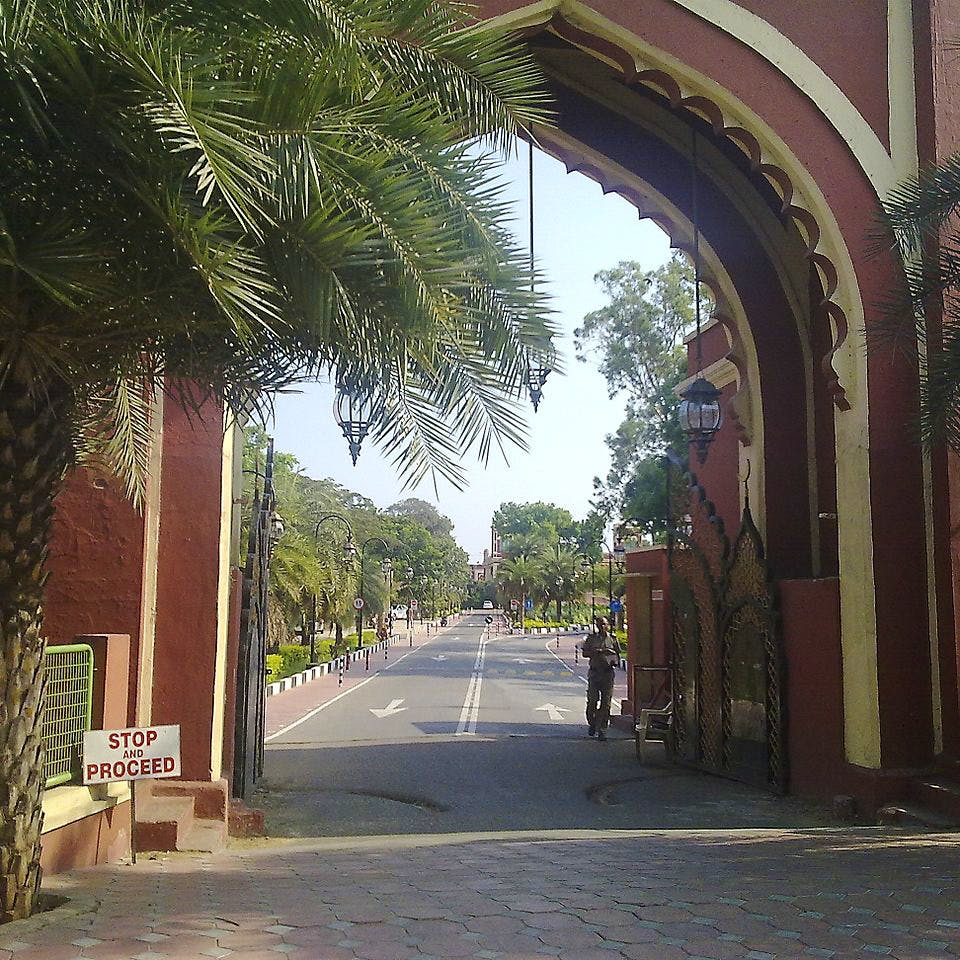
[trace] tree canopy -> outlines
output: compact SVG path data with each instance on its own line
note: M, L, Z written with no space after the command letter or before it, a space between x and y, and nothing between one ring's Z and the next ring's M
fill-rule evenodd
M666 264L649 272L633 261L620 262L614 269L599 272L595 278L611 302L586 316L574 333L578 359L586 362L594 357L608 384L609 395L625 394L626 416L615 432L606 437L611 454L611 465L606 477L595 479L596 508L607 517L614 515L648 517L665 515L664 469L660 458L667 449L684 450L686 445L676 415L677 400L675 390L688 372L683 336L694 319L694 292L692 271L683 256L676 252Z

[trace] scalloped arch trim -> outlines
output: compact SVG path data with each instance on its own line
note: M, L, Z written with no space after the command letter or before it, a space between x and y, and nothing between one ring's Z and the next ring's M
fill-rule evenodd
M832 344L820 363L832 401L838 410L849 410L851 406L839 374L834 365L834 358L845 342L849 329L846 313L839 301L841 271L824 243L824 232L802 190L782 165L766 154L758 138L741 124L727 118L721 105L699 92L685 92L682 81L660 67L638 68L636 57L613 41L588 32L567 20L562 12L556 12L546 21L523 29L524 35L532 36L548 31L619 69L625 85L642 85L661 95L673 110L693 113L709 124L714 134L729 141L746 157L751 171L765 178L780 199L779 215L784 222L793 224L804 242L804 253L820 277L823 295L819 303L812 304L814 322L829 324ZM664 211L643 209L649 201L631 187L611 182L599 167L563 157L568 170L582 172L598 182L604 191L617 193L636 206L643 217L651 219L665 230L674 246L689 251L687 244L677 239L679 232ZM729 357L742 375L745 371L742 350L736 349L737 335L729 323L730 311L717 299L717 317L731 334L734 344ZM742 439L749 443L749 436L740 416L734 411L734 418ZM719 284L705 276L704 280L714 293L719 292Z

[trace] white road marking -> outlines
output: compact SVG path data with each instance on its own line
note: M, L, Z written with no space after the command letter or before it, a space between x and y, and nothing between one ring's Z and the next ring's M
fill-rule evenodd
M566 670L572 674L578 676L574 670L566 664L567 663L550 648L550 640L545 645L545 649L556 659L557 659ZM585 683L587 682L585 678L581 676L580 679Z
M432 657L431 659L432 659L439 662L440 661L444 661L448 658L445 655L441 654L440 655Z
M563 708L551 703L547 703L535 709L535 711L546 711L550 720L564 720L563 712L569 712L570 708Z
M514 658L513 662L521 664L527 664L533 662L535 662L526 659L520 658Z
M364 686L412 654L418 652L421 647L429 643L436 638L428 638L416 648L410 650L385 667L329 700L321 704L304 715L276 732L266 737L264 742L268 743L302 724L320 712L348 695Z
M482 631L473 670L471 676L455 736L475 735L479 712L485 654L485 648L489 640L485 638Z
M394 699L384 708L370 708L370 712L380 719L394 715L407 709L408 708L399 706L404 703L404 699Z

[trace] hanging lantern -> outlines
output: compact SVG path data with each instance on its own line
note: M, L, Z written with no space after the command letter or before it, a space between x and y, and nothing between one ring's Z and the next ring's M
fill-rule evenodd
M681 427L687 436L688 442L695 445L698 461L702 467L706 460L708 447L721 427L723 419L720 401L721 391L700 374L680 395L682 399L679 405L678 414Z
M698 202L699 186L699 175L697 155L697 135L695 126L692 130L691 160L692 176L693 237L695 312L696 326L696 355L697 373L693 382L680 394L681 400L678 411L678 418L689 443L695 445L699 464L705 465L708 448L722 424L722 409L720 405L720 390L703 376L701 312L701 293L700 232Z
M363 441L369 433L371 427L379 418L383 408L383 399L372 390L361 385L344 385L339 387L334 402L334 416L348 444L353 464L356 465Z
M547 364L542 362L537 364L531 363L527 369L526 382L529 392L531 402L535 411L537 411L543 394L542 389L551 371L551 367Z

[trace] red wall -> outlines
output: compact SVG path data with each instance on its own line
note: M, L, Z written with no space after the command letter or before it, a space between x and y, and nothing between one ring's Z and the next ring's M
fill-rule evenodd
M131 638L130 663L136 665L139 651L144 539L144 517L109 483L85 468L71 473L57 499L47 566L49 577L45 588L44 629L49 641L57 643L71 642L78 634L127 634ZM136 701L136 669L128 670L127 699L131 712Z
M783 643L786 662L786 691L789 770L790 791L807 796L828 797L840 791L852 792L844 755L842 665L840 623L839 580L831 578L816 580L786 580L778 582Z
M209 780L212 709L216 651L223 427L222 408L217 402L204 402L199 413L187 414L177 402L165 403L155 650L154 656L153 723L182 725L182 778L186 780Z

